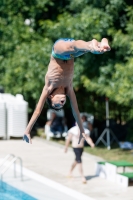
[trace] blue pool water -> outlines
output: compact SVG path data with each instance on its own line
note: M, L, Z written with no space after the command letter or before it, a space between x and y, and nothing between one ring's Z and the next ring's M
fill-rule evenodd
M20 190L19 190L4 182L0 182L0 200L37 200L37 199Z

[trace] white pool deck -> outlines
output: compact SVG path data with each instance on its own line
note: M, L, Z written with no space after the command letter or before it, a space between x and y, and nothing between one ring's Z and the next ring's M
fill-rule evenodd
M81 199L86 200L93 200L93 198L90 198L87 196L74 190L62 185L62 184L56 182L37 174L38 173L36 173L24 168L23 171L24 176L23 181L20 181L21 179L20 175L19 170L18 170L16 179L13 176L13 169L9 169L7 173L5 174L4 178L4 182L5 182L13 187L22 191L30 195L36 199L37 200L77 200ZM6 199L2 199L0 195L0 200L8 200ZM2 189L6 191L6 187L5 189L4 187L0 189ZM24 200L20 198L16 200Z
M64 147L62 145L36 137L34 137L32 146L20 140L13 139L9 140L0 140L0 159L4 158L6 155L11 153L22 158L23 162L24 170L24 181L20 182L20 177L16 179L13 178L13 173L11 168L4 176L4 181L26 192L39 200L80 200L78 199L85 200L133 200L133 187L131 186L127 188L124 187L95 176L95 163L102 160L101 158L85 153L83 155L83 165L84 173L87 178L87 184L82 184L77 167L73 174L73 178L67 178L67 174L74 159L74 155L71 147L65 155L64 151Z

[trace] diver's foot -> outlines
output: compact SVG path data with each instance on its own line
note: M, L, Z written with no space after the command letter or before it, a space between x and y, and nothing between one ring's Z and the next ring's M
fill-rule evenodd
M74 177L71 175L67 175L67 179L68 177L70 179Z
M67 176L67 178L73 178L73 176L70 172Z
M85 184L87 183L87 181L85 177L82 178L82 183Z

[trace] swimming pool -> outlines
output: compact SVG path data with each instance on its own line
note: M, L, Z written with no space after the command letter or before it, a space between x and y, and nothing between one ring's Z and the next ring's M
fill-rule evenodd
M15 188L8 184L4 182L0 181L0 200L37 200L37 199L24 192L22 192L22 191Z

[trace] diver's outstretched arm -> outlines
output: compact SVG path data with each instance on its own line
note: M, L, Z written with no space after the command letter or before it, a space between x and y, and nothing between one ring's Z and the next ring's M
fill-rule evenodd
M80 113L78 107L77 101L73 88L70 88L67 93L68 97L69 97L72 109L73 114L76 121L79 127L80 131L79 140L78 144L79 144L82 138L86 138L85 139L90 146L93 147L95 146L93 142L89 136L88 136L84 133L84 129L82 124L82 120L80 116Z
M79 127L80 131L79 141L78 144L80 143L81 139L82 139L84 134L86 133L84 133L84 129L82 123L82 122L79 111L77 101L73 88L70 88L67 93L68 98L69 97L72 109L73 114L76 121Z
M31 130L37 119L41 113L42 110L47 97L48 97L48 90L46 86L44 86L43 90L38 103L34 112L26 128L23 139L25 141L28 143L32 143L30 134Z
M67 93L68 98L69 97L72 109L72 112L75 119L79 127L80 131L79 140L78 145L83 137L84 131L84 129L82 123L82 122L79 111L77 101L73 88L72 87L70 88L69 89Z

